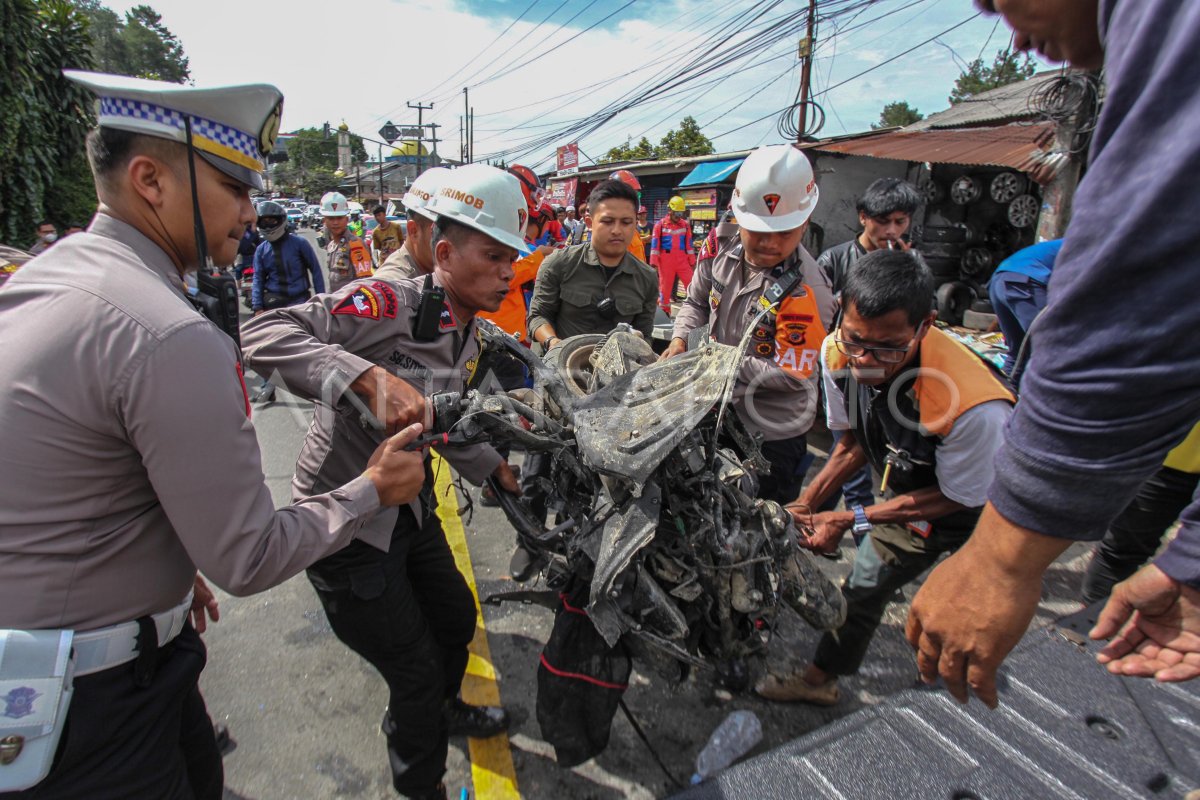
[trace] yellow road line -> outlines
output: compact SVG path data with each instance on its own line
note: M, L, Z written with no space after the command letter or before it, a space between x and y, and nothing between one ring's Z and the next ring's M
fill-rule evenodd
M476 634L469 647L469 661L462 688L463 701L475 705L500 706L500 696L481 610L469 551L460 517L456 493L452 485L449 465L435 453L432 467L442 526L460 571L465 578L475 599L476 611ZM502 734L486 739L468 739L475 800L519 800L521 796L518 789L508 735Z

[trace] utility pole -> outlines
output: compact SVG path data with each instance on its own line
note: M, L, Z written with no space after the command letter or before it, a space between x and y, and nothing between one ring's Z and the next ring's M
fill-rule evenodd
M423 166L421 152L424 127L423 122L423 110L430 110L435 106L432 102L428 105L424 105L419 102L415 105L411 102L407 102L407 108L418 110L418 128L417 151L416 155L417 159L417 174L420 174Z
M441 141L437 136L437 128L441 126L437 123L430 123L428 127L431 129L430 139L432 146L431 162L433 166L437 166L439 159L437 147L438 142Z
M466 127L463 128L463 139L464 143L463 154L463 163L470 163L470 133L469 129L470 123L470 115L469 96L468 87L463 87L464 103L464 115L462 125Z
M807 27L807 34L805 39L801 40L799 47L799 55L803 62L801 81L801 88L797 142L803 141L807 126L807 107L809 100L812 59L815 48L815 22L816 0L809 0Z
M468 124L468 159L469 163L474 163L474 113L473 106L470 110Z

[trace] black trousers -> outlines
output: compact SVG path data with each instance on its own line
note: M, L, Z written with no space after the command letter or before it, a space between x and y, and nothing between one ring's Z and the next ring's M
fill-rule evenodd
M1107 598L1115 585L1129 577L1152 558L1159 547L1166 532L1190 503L1200 482L1200 475L1188 473L1164 466L1141 486L1136 496L1112 523L1094 553L1084 578L1083 587L1084 602L1090 604Z
M933 535L928 539L922 539L902 525L890 524L877 524L863 543L858 546L855 564L841 591L847 603L847 619L836 631L823 633L812 662L827 674L839 676L857 674L887 606L896 598L900 589L934 565L942 553L956 550L966 539L970 531L956 531L939 534L935 520Z
M476 630L476 613L473 595L457 567L431 502L423 504L428 511L420 526L409 508L403 507L387 554L359 541L312 566L307 572L337 637L377 669L389 687L389 703L382 722L395 789L402 794L416 795L434 788L445 773L448 737L442 714L443 701L457 696L467 665L469 644ZM427 492L422 500L433 500Z
M223 768L212 725L197 683L206 660L206 648L189 622L179 636L158 651L154 677L145 689L134 685L134 662L78 678L54 765L47 778L29 791L0 794L5 799L53 800L113 798L142 800L220 800L223 794Z
M549 500L547 492L541 483L551 478L553 454L546 452L527 452L522 468L520 480L520 487L532 513L539 522L545 523Z
M806 436L802 434L793 438L763 442L761 446L762 453L771 466L771 474L760 477L759 499L772 500L784 504L794 501L798 496L803 483L807 451Z

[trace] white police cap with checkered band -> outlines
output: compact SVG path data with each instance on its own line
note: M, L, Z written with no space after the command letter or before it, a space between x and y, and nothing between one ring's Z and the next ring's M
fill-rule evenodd
M64 76L91 89L98 96L98 125L186 143L185 114L191 121L193 144L197 153L216 168L255 189L263 189L262 173L265 169L265 157L275 145L282 108L282 93L274 86L263 84L210 87L199 87L86 71L64 70Z

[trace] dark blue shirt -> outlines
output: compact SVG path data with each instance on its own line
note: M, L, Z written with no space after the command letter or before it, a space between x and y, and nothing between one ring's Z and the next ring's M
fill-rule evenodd
M243 269L252 265L254 253L258 245L262 240L261 236L255 231L247 228L239 244L239 256L238 263Z
M1055 261L1063 244L1062 238L1036 244L1018 251L1000 263L996 269L996 273L1006 272L1024 275L1044 285L1048 285Z
M1099 27L1106 49L1107 96L1095 130L1088 172L1077 189L1071 221L1048 289L1048 307L1031 327L1032 354L1004 445L999 451L990 499L1000 513L1015 524L1055 537L1096 540L1200 417L1200 195L1196 190L1200 157L1200 4L1194 0L1101 0ZM1171 577L1200 588L1200 503L1194 502L1183 514L1182 531L1156 564Z
M275 249L271 242L265 241L257 247L253 258L254 273L251 296L251 305L254 310L263 309L263 291L284 295L290 298L307 297L310 283L314 293L325 293L325 283L316 255L311 245L299 236L285 234L278 244L281 250L284 266L282 271L277 268Z

